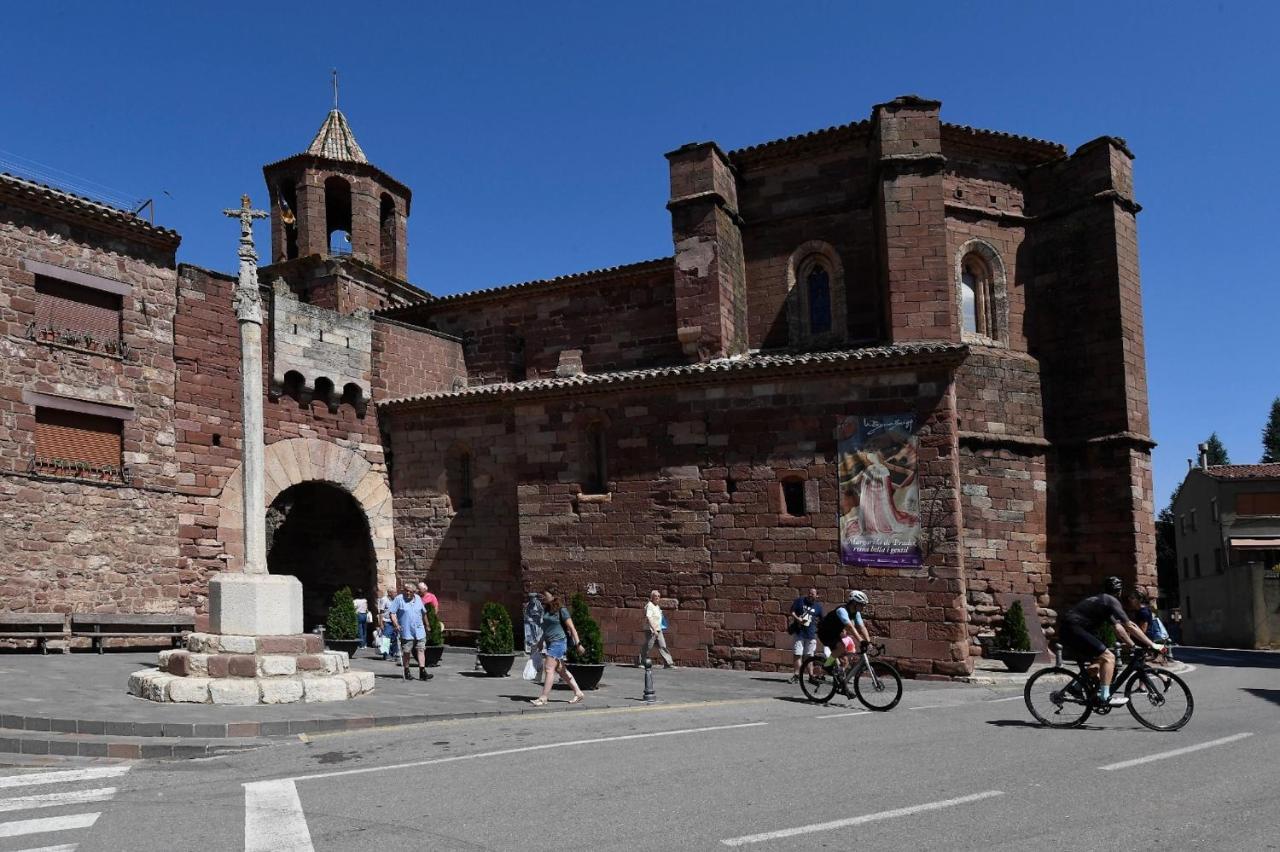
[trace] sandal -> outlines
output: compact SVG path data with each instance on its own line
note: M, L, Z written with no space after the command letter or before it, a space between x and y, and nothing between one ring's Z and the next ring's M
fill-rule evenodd
M567 703L572 704L576 704L580 703L585 700L585 693L580 693L573 698Z
M536 707L546 706L547 700L544 698L540 697L529 701L530 704Z

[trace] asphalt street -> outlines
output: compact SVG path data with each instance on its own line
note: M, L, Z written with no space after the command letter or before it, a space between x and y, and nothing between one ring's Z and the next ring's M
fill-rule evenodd
M1274 806L1280 781L1280 675L1275 656L1189 651L1196 669L1185 676L1195 693L1196 715L1182 732L1160 733L1141 727L1125 710L1091 720L1084 730L1050 731L1034 725L1017 690L907 682L903 704L888 714L869 713L840 697L825 707L803 703L795 686L743 676L741 699L429 723L368 732L318 735L243 754L189 761L137 762L114 776L25 786L20 779L49 769L0 770L0 799L113 788L94 801L38 802L38 810L0 812L0 852L36 848L95 850L336 850L419 847L448 850L680 849L983 848L1268 849L1280 848L1280 811ZM36 819L68 819L76 826L40 833ZM26 832L7 836L9 823Z

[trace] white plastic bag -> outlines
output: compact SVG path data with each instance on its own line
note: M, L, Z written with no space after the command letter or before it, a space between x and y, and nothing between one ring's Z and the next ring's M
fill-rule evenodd
M378 646L380 654L387 655L390 653L391 644L390 637L385 635L383 635L378 637Z
M529 658L525 663L522 674L522 678L527 681L532 681L536 679L538 675L538 670L532 658Z

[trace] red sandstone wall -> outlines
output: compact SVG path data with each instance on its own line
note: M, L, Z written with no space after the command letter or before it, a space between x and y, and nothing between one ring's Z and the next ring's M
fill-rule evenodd
M475 611L486 596L517 604L519 590L555 587L566 594L596 588L591 600L613 659L634 657L640 634L639 607L650 589L658 588L668 601L672 650L686 664L771 668L790 665L784 613L797 590L816 584L826 601L836 600L850 587L871 591L873 629L912 672L954 674L968 671L967 636L955 521L956 452L951 393L944 377L903 372L871 378L776 378L576 399L529 400L511 404L509 416L496 404L469 404L396 416L393 434L398 553L402 571L439 578L443 599ZM926 487L944 486L931 517L938 541L927 572L842 567L838 564L834 425L844 415L916 408L924 419L920 466ZM584 424L597 416L607 420L610 494L581 495ZM450 505L448 476L450 440L461 433L475 450L476 504L460 513ZM809 480L810 515L802 520L782 516L780 477L795 473ZM465 565L474 582L489 584L481 597L464 598L453 576ZM466 547L483 542L490 546L475 567L466 563Z
M0 611L111 612L170 612L190 606L178 567L177 522L173 496L178 466L172 408L174 365L171 348L175 274L172 251L93 231L74 223L0 203L0 530ZM123 460L130 476L127 484L94 483L34 475L28 472L34 449L35 410L23 400L23 390L122 404L132 407L135 419L123 422ZM127 283L133 288L122 304L122 336L129 349L122 359L28 339L28 328L35 320L34 275L21 268L23 259L45 262Z
M838 253L844 272L847 332L849 341L874 341L883 339L883 313L873 211L869 205L871 177L864 133L848 133L816 149L802 148L785 156L771 148L733 154L734 163L739 167L738 194L744 225L742 229L748 288L749 344L753 349L788 346L788 274L791 255L804 243L815 240L826 242ZM833 316L834 325L842 318Z
M377 317L373 326L373 394L375 399L383 400L436 391L451 390L455 380L467 376L460 342L426 331Z
M684 362L677 338L672 271L667 267L640 273L576 280L561 286L533 286L508 292L441 300L419 310L418 315L424 323L463 340L471 385L554 376L561 350L581 349L586 372L602 372ZM517 375L523 362L523 375Z

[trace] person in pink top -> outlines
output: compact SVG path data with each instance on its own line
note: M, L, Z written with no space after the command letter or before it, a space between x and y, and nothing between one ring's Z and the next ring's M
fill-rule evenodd
M430 605L434 607L436 612L437 617L440 617L440 606L437 596L430 592L428 585L425 581L420 581L417 586L418 594L424 605Z

